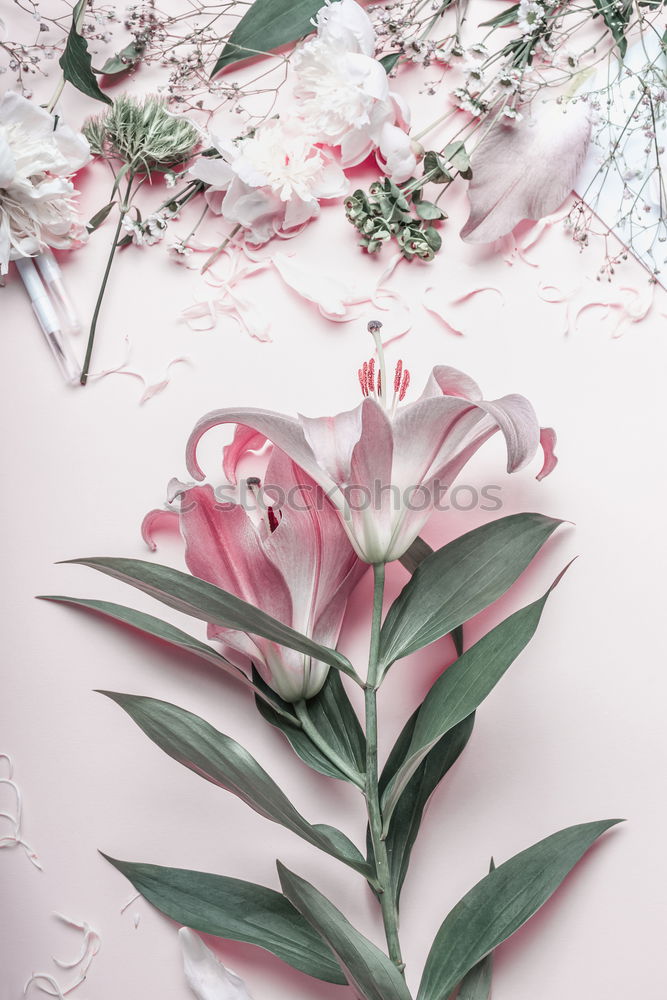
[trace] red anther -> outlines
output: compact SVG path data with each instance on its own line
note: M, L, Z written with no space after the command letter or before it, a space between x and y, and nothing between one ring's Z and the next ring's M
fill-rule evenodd
M368 390L370 394L374 393L375 389L375 359L371 358L368 364Z
M367 380L364 374L363 368L358 369L358 375L362 393L364 397L368 395Z
M395 371L394 384L394 393L398 393L400 389L401 379L403 364L402 360L398 360Z
M406 369L403 374L399 395L399 402L403 400L407 392L410 382L410 372Z
M279 524L283 514L279 511L279 517L277 517L274 511L273 507L269 506L267 509L268 520L269 528L271 532L275 531Z
M377 377L377 394L378 396L382 396L382 380L381 371L379 371Z

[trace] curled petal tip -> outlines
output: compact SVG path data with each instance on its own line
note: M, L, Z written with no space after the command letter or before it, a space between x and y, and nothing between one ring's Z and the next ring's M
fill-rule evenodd
M170 511L162 509L155 509L148 512L143 519L141 527L141 535L151 552L157 552L157 544L155 540L154 533L166 527L178 526L178 513L175 511Z
M557 441L556 431L552 428L548 427L546 428L540 428L540 445L543 451L544 459L542 467L536 478L539 481L547 477L554 469L558 463L558 459L555 453L555 449Z

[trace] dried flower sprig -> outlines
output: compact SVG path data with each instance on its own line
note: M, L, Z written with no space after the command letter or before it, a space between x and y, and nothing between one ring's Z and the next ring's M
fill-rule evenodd
M201 187L194 184L167 202L164 209L143 222L139 210L135 209L136 221L127 219L137 192L146 179L156 172L167 173L187 161L198 147L200 133L190 122L169 112L164 101L154 96L138 99L123 95L115 101L109 111L86 121L83 130L94 154L108 162L115 177L110 200L90 222L89 229L94 230L106 219L115 206L118 210L117 224L91 323L86 353L80 381L84 386L88 378L98 319L111 267L117 249L132 242L154 242L157 235L166 228L166 218L180 209ZM123 227L129 230L121 239ZM124 194L118 194L123 184ZM141 241L138 236L147 237Z

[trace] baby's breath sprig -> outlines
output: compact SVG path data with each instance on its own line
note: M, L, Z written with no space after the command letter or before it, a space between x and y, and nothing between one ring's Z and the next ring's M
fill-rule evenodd
M192 156L199 143L199 132L187 119L173 115L161 98L150 96L140 99L123 95L116 100L107 113L88 119L83 129L94 155L108 162L114 175L111 199L89 223L89 231L95 230L116 206L118 210L117 224L91 323L86 353L80 380L84 386L88 378L98 319L115 252L130 242L151 243L160 238L170 218L202 188L198 182L191 182L180 196L172 197L156 212L143 221L138 208L134 207L135 220L129 218L135 196L143 183L155 173L169 175ZM122 228L129 230L121 239Z

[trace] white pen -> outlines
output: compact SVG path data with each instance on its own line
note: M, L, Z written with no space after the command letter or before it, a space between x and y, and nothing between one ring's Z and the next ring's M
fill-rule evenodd
M56 312L46 289L43 284L32 258L18 258L15 263L31 300L33 309L46 339L63 375L67 382L77 382L80 374L80 367L73 355L66 339L64 338Z
M62 272L58 263L51 250L48 249L36 256L35 260L41 276L53 299L59 307L69 333L78 334L82 328L73 304L64 284Z

